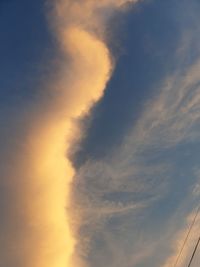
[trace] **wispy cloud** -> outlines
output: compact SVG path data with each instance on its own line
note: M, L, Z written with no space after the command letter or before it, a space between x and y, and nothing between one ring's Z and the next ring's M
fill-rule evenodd
M172 242L172 250L173 250L172 254L166 261L163 265L163 267L170 267L175 265L175 263L177 267L183 267L188 265L195 247L197 243L199 236L199 228L200 224L199 213L197 216L196 220L193 219L196 217L196 212L191 212L188 216L186 220L186 225L179 231L177 231L177 233L174 238ZM196 253L195 256L193 263L193 266L198 266L198 263L200 258L198 254L200 253ZM183 243L186 238L187 235L188 237L183 247ZM191 230L188 236L188 232L191 226L192 226Z
M90 160L77 171L68 158L74 142L83 135L75 121L89 112L91 107L101 98L112 71L114 63L106 45L106 26L112 13L129 1L122 0L84 1L71 1L57 0L49 17L57 39L59 59L54 71L33 102L27 104L26 111L22 107L19 112L14 108L3 112L7 119L0 117L2 142L0 156L1 177L0 182L1 201L0 206L1 215L0 256L2 266L26 267L77 266L100 266L104 265L129 267L148 262L156 266L164 262L172 252L170 244L176 242L173 237L181 225L177 216L173 217L174 211L180 209L180 200L183 194L193 203L188 194L198 191L198 179L194 171L198 160L183 162L189 169L177 167L177 163L182 156L183 146L190 144L196 145L199 141L200 95L200 83L199 78L200 64L198 51L196 49L196 59L179 66L173 75L158 83L151 100L147 101L145 108L137 123L132 127L121 145L108 153L106 157L98 161ZM172 195L177 202L173 207L167 207L170 211L159 221L156 212L161 213ZM190 41L176 52L180 55L192 46L191 32L189 33ZM192 176L190 182L186 182L188 173ZM165 219L169 214L169 225L166 226ZM156 256L157 249L164 251ZM182 187L177 191L177 186ZM176 175L180 171L182 175ZM188 213L184 210L184 215Z
M175 242L175 237L180 228L185 227L184 218L188 216L188 206L193 207L196 200L192 192L197 191L198 178L195 173L195 169L199 163L197 156L190 148L199 145L200 113L200 80L199 76L200 68L199 53L196 49L196 58L191 61L184 60L186 52L190 51L193 41L198 42L195 31L188 35L188 31L181 28L183 40L187 35L187 45L177 50L177 57L179 61L174 72L158 82L152 94L151 99L147 100L142 113L127 135L121 145L107 152L107 156L99 160L90 160L80 167L73 184L74 202L74 209L78 210L78 221L82 220L83 224L78 226L77 232L80 236L79 252L88 255L90 264L98 266L106 265L113 266L146 266L160 266L172 252L171 243ZM190 249L189 255L193 243L189 243ZM180 218L184 221L181 225ZM84 252L86 247L88 253Z

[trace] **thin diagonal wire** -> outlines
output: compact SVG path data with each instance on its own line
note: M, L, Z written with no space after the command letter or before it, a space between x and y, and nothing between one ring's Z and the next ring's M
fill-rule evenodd
M189 263L187 267L190 267L196 252L200 241L200 236L197 242L192 255Z
M191 232L195 223L200 210L200 206L198 207L192 222L189 228L183 243L179 253L177 257L173 266L174 267L176 267L182 254L184 248L187 242Z

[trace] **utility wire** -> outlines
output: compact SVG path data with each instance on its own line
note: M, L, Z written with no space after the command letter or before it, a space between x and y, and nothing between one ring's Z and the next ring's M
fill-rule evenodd
M197 209L196 213L195 214L192 222L189 228L183 243L181 247L180 251L177 257L173 266L174 267L176 267L182 254L184 248L187 242L192 230L195 223L200 210L200 205ZM191 265L187 266L189 267Z
M200 241L200 236L197 242L192 255L189 263L187 267L190 267L196 252Z

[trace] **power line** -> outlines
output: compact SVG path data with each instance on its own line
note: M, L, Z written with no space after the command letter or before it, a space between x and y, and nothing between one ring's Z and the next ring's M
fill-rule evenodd
M180 251L177 257L173 266L174 267L176 267L182 254L184 248L187 242L192 230L194 225L196 221L196 219L198 215L200 210L200 205L197 209L197 210L191 224L190 225L190 226L187 233L183 243L181 247ZM189 267L191 265L187 266Z
M200 241L200 236L197 242L192 255L189 263L187 267L190 267L196 252Z

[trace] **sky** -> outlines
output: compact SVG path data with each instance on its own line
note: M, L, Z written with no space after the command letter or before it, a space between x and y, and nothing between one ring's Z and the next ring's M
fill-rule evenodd
M0 178L0 267L138 267L187 267L200 233L200 215L198 211L200 196L200 31L199 21L200 5L199 0L46 0L0 0ZM200 246L196 252L191 267L198 267L200 263ZM191 230L183 251L181 248L191 226Z

